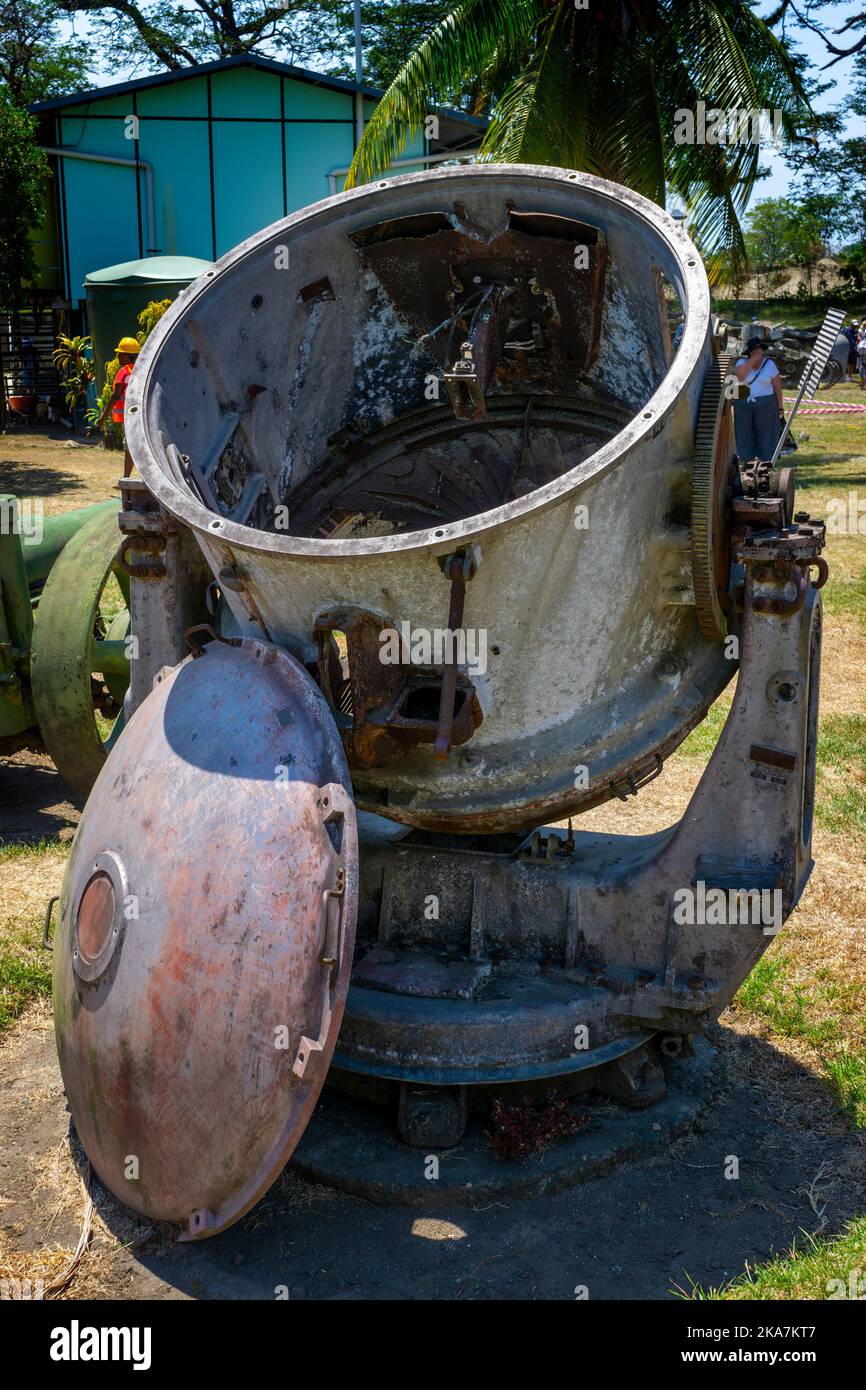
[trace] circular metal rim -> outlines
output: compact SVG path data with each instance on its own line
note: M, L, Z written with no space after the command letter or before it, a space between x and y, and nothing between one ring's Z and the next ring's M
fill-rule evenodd
M70 942L73 970L78 979L88 984L96 983L104 974L121 944L126 924L125 907L128 894L128 881L125 868L119 856L111 851L103 851L92 860L75 893L71 916L71 929ZM98 957L88 961L84 958L78 948L78 915L84 893L94 877L101 873L108 877L111 882L115 897L115 915L112 931Z
M530 1060L498 1066L438 1066L433 1064L407 1065L341 1051L338 1045L332 1056L331 1065L338 1070L383 1079L439 1086L512 1084L571 1076L603 1066L635 1050L653 1038L654 1030L648 1030L613 1039L591 1052L535 1061Z
M167 860L143 843L134 818L125 817L119 839L110 767L86 807L67 869L64 907L54 952L54 1017L61 1071L81 1140L101 1182L124 1204L153 1220L186 1221L198 1211L203 1218L186 1238L206 1238L239 1220L278 1178L318 1098L341 1021L353 952L358 890L357 826L349 776L339 735L330 720L322 726L322 740L304 736L305 762L296 767L302 813L273 808L278 828L266 835L257 811L247 840L262 870L238 875L253 891L247 895L247 922L262 921L255 882L267 884L271 941L281 943L280 958L270 956L258 933L227 928L227 956L210 1003L220 994L231 1006L205 1018L200 970L175 971L176 1007L148 996L148 971L165 974L166 963L192 941L199 961L202 942L177 904L177 882L185 882L191 856L178 845ZM169 736L164 716L173 683L186 673L196 680L216 664L197 697L210 709L213 689L224 690L229 666L268 690L269 728L284 727L277 716L291 704L314 730L327 709L324 697L302 665L277 646L247 639L237 649L215 643L198 662L192 656L171 670L143 708L112 756L115 777L125 768L154 770L161 788L177 784L171 766L196 782L202 775L189 750L198 748L195 718ZM282 1121L267 1108L270 1130L251 1156L243 1147L254 1117L222 1153L236 1149L235 1180L224 1182L225 1166L197 1168L194 1159L214 1132L212 1093L196 1083L212 1078L209 1060L200 1079L178 1064L207 1056L221 1077L220 1057L236 1052L230 1036L242 1012L234 1009L239 966L247 981L242 1016L257 1027L258 1051L278 1060L269 1067L273 1096L287 1100ZM136 1123L159 1112L166 1085L178 1086L188 1087L174 1108L198 1128L199 1140L175 1158L176 1184L159 1176L148 1192L125 1179L123 1167L129 1141L126 1102L133 1098ZM131 929L121 922L110 964L96 984L82 979L72 965L73 913L88 882L99 869L107 872L124 893ZM299 953L287 939L286 831L297 845L309 843L311 824L317 827L312 865L320 864L322 878L298 880L306 943ZM227 854L236 846L240 821L223 730L202 762L220 788L215 826ZM325 943L323 887L339 867L345 870L335 967L317 960ZM247 740L247 809L270 779L274 763L255 728ZM313 982L310 1008L283 1010L298 960ZM169 1024L175 1051L158 1066L148 1066ZM150 1152L160 1174L172 1159L158 1135ZM212 923L226 904L236 918L237 889L225 884ZM298 1052L308 1033L313 1064L298 1076ZM268 1021L275 1026L287 1021L293 1025L284 1048ZM326 822L338 813L343 815L342 836L331 837ZM159 883L143 872L147 865L159 863ZM219 1018L222 1053L214 1041L213 1017ZM239 959L231 945L243 936L244 959ZM92 1110L94 1077L102 1106ZM244 1075L246 1048L233 1072ZM198 825L195 804L180 796ZM171 765L159 754L175 747ZM268 1004L260 990L267 979Z
M665 210L630 189L592 175L537 165L505 164L493 166L467 166L399 176L339 194L292 214L234 248L180 295L145 342L127 392L127 444L145 482L154 495L177 519L213 539L249 552L309 559L353 559L432 549L442 551L503 524L535 515L567 496L588 479L608 470L659 429L698 369L709 337L710 290L702 259L687 233ZM178 322L185 317L213 282L259 252L267 234L285 234L301 224L327 223L344 206L356 213L375 201L382 189L498 176L524 182L536 190L542 185L565 186L573 182L599 202L625 206L664 242L680 272L684 294L685 330L679 350L657 390L637 412L627 427L569 473L521 498L494 509L444 526L372 539L332 541L267 533L216 516L171 477L159 462L143 407L151 380L155 374L162 344Z

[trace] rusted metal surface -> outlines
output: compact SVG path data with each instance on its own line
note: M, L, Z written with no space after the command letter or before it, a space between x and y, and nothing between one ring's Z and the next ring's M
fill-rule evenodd
M450 752L453 741L458 674L456 641L452 640L451 653L447 658L442 678L439 711L433 752L438 759L446 758ZM470 578L469 561L464 553L447 559L443 564L444 571L451 584L447 631L454 640L462 630L467 578Z
M463 390L451 394L452 405L461 419L484 416L487 396L498 380L510 390L529 382L552 394L563 389L587 368L597 353L606 260L605 238L598 228L578 219L519 209L507 198L495 223L485 226L471 219L463 200L437 214L410 215L384 221L351 236L365 266L372 271L415 339L427 342L450 383L469 391L465 406ZM574 274L579 247L581 274Z
M140 478L121 479L122 505L119 521L123 535L123 550L132 560L128 582L130 628L137 641L137 658L129 664L129 686L124 699L124 711L127 721L150 692L157 673L165 666L173 666L186 657L189 649L184 635L189 627L207 616L206 595L211 574L201 550L189 532L161 507ZM149 558L141 564L135 560L139 543L145 544L151 537L157 542L158 570L151 573Z
M735 556L749 572L755 587L752 600L754 611L785 618L791 617L802 609L811 591L822 588L828 575L828 566L820 553L824 546L826 530L823 522L809 517L808 513L797 513L798 519L789 526L781 526L777 529L750 529L741 525L736 533ZM812 568L818 572L815 584L809 582Z
M361 610L340 608L322 613L315 624L318 678L342 738L349 766L353 771L385 766L406 756L407 751L422 744L434 744L440 730L444 683L439 670L418 668L408 661L390 662L382 661L382 636L388 632L380 617ZM454 682L450 694L452 714L449 737L455 747L466 743L484 719L473 684L452 663ZM340 633L345 643L345 657L339 657L333 634ZM439 579L442 596L447 592Z
M158 502L194 532L214 572L233 565L245 576L241 591L225 594L239 628L282 644L307 664L322 615L341 607L375 615L384 627L443 628L440 558L477 545L484 559L466 594L464 629L486 635L489 655L483 670L459 669L473 688L484 723L445 760L425 741L404 740L402 757L360 755L353 768L357 804L418 827L473 833L525 828L577 812L612 796L612 788L668 755L701 718L735 671L720 643L698 629L689 561L689 514L695 420L713 346L706 275L688 236L667 214L630 191L586 175L530 166L483 166L391 179L341 195L276 224L235 250L169 311L145 346L130 389L129 447ZM240 526L237 508L197 485L225 446L226 421L236 414L250 468L266 476L270 521ZM484 419L455 419L444 380L486 292L503 311L482 322L473 352L486 411ZM671 362L658 295L659 274L677 291L687 316L682 342ZM289 247L288 268L276 269L278 246ZM575 763L589 767L589 785L575 781ZM249 382L268 388L249 400Z
M55 1027L62 1073L75 1124L99 1178L126 1204L153 1218L185 1222L191 1238L213 1234L243 1215L277 1176L305 1125L325 1076L340 1023L352 959L357 897L357 845L354 807L343 753L322 695L296 661L272 645L246 640L240 648L214 643L201 655L163 674L107 761L83 815L64 884L54 955Z
M147 533L132 533L122 538L115 557L115 564L128 578L147 579L165 578L166 570L161 557L165 549L165 537ZM152 557L144 559L131 560L127 557L132 550L140 557Z
M411 417L364 434L340 433L328 440L328 451L315 475L299 483L289 497L291 529L336 540L379 530L384 534L430 526L506 504L561 476L580 463L628 421L628 414L614 402L596 402L584 397L543 397L517 393L489 398L483 415L466 421L440 409L413 411Z
M724 638L728 628L731 514L730 504L734 475L734 434L731 402L725 396L726 382L731 370L731 358L725 353L712 360L704 384L695 434L690 523L692 577L698 621L704 634L711 639Z
M790 468L776 469L763 461L737 461L737 493L733 501L734 526L748 526L767 529L778 529L792 522L794 510L795 486L794 470Z

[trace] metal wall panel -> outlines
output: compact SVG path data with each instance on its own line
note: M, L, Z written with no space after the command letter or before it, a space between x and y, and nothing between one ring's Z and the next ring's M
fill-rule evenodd
M216 253L220 256L251 234L282 217L281 135L279 123L260 121L214 121L213 126L216 238Z
M92 164L76 159L65 159L64 168L70 282L67 290L73 304L84 299L83 283L87 273L109 265L139 258L138 210L135 169L117 166ZM125 138L122 115L113 120L86 120L64 117L60 123L62 144L81 152L91 152L131 159L135 157L134 142Z

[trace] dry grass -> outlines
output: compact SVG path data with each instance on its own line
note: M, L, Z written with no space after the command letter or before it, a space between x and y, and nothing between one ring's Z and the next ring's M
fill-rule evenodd
M815 848L816 866L803 901L734 1000L722 1020L741 1033L761 1036L824 1080L849 1112L854 1123L866 1133L866 871L854 840L818 831ZM847 1094L844 1082L846 1071L851 1083Z
M19 497L41 498L46 516L118 497L114 485L122 472L123 453L103 449L97 441L88 441L44 433L23 431L0 436L0 493L13 493Z
M37 1246L31 1250L17 1250L8 1234L0 1230L0 1279L30 1284L33 1298L101 1299L110 1296L115 1280L122 1279L126 1253L154 1240L170 1241L175 1235L142 1221L108 1198L86 1165L82 1174L76 1162L71 1143L67 1139L52 1157L51 1171L41 1173L36 1194L51 1211L51 1217ZM64 1214L70 1216L79 1232L75 1247L52 1242L52 1228Z
M830 714L866 713L866 680L864 676L864 650L866 646L863 623L850 616L828 614L825 621L820 702L822 719Z
M41 947L41 936L46 907L50 899L60 892L68 848L53 841L26 847L14 846L0 847L0 954L0 1033L18 1016L32 997L49 994L51 986L50 954Z
M147 1223L113 1199L94 1177L79 1143L67 1132L52 1147L26 1147L27 1201L17 1203L24 1220L0 1225L0 1281L30 1282L29 1292L12 1284L8 1294L42 1298L101 1298L113 1296L126 1277L125 1251L149 1241L170 1241L174 1230ZM55 1066L33 1066L33 1050L43 1049L53 1025L49 1002L40 999L20 1018L3 1043L3 1063L6 1079L29 1071L32 1079L11 1110L4 1112L6 1145L26 1144L29 1130L27 1115L49 1113L63 1096ZM0 1192L0 1215L14 1204L5 1193ZM17 1148L6 1168L10 1175L23 1149Z

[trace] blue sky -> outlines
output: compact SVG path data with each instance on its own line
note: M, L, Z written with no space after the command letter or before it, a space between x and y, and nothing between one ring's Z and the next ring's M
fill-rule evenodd
M786 196L792 178L781 154L770 150L762 151L762 160L771 170L770 175L756 184L751 200L753 204L758 198ZM852 74L854 59L848 58L839 61L825 73L818 73L822 81L832 81L834 87L814 102L815 109L822 113L839 105L844 95L845 87ZM820 37L806 30L790 27L788 33L789 38L796 35L796 48L810 57L815 68L819 68L834 56L828 53ZM828 6L818 14L822 27L828 30L836 28L853 14L865 8L853 0ZM866 121L857 116L850 119L848 134L852 136L866 133ZM844 47L851 46L858 36L859 30L833 39L837 46ZM759 15L769 13L775 6L776 0L771 4L757 6Z

